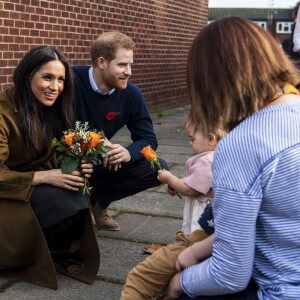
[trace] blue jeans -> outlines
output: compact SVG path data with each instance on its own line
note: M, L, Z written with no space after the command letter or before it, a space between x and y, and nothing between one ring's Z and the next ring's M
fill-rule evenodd
M152 169L150 162L145 159L141 159L132 163L122 164L122 167L116 171L110 170L106 167L100 166L96 166L89 181L93 189L90 200L92 205L95 205L97 200L102 208L107 208L111 202L119 200L150 188L158 186L162 184L157 178L157 172L158 168L155 164L155 170ZM168 170L167 163L158 157L162 168Z

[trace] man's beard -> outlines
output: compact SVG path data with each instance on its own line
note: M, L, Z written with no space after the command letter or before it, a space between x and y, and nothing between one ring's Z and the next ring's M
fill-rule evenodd
M125 85L119 78L121 77L116 77L109 74L103 77L103 82L106 87L110 90L114 88L121 89L125 89L127 86L127 80Z

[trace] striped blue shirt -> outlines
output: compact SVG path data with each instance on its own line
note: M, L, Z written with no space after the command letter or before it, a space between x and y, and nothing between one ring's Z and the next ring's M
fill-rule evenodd
M205 261L184 270L181 276L181 286L188 295L192 297L199 295L215 295L233 293L245 289L251 277L255 279L259 287L258 295L260 299L300 299L300 103L300 99L268 107L250 116L220 141L215 152L213 167L213 186L215 197L213 208L215 223L215 234L213 252L213 256Z

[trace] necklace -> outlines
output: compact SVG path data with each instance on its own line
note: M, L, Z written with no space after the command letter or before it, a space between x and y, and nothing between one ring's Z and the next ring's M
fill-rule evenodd
M287 94L292 94L299 95L299 92L293 85L289 84L285 84L281 91L276 94L270 101L266 102L264 106L266 107L267 106L276 100L280 97Z

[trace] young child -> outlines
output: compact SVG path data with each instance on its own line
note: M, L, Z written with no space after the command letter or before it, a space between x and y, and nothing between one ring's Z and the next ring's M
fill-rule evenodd
M173 196L177 192L183 195L187 196L184 207L182 231L186 234L191 234L194 230L199 229L198 218L203 213L205 206L213 201L213 193L211 184L212 178L212 169L211 169L213 158L214 150L220 137L220 133L216 134L205 134L199 129L195 129L187 120L186 125L186 130L190 139L190 143L196 155L188 159L186 163L186 177L181 179L175 176L170 172L165 170L161 171L158 171L158 178L161 182L166 183L166 189L169 194Z
M198 226L193 221L193 228L198 227L190 234L187 235L181 231L177 232L175 235L177 242L158 249L152 255L148 257L129 272L121 296L120 300L135 300L150 299L155 297L165 289L174 275L182 269L206 258L212 254L212 244L214 227L211 204L208 204L198 221L194 214L188 214L197 221ZM211 189L211 167L213 152L221 135L212 133L204 134L201 130L195 129L188 121L186 124L187 131L191 139L191 144L197 155L188 160L187 165L188 169L187 176L181 180L167 171L159 171L158 179L168 184L173 188L165 187L172 196L177 192L190 196L192 201L193 197L206 195ZM204 165L206 172L197 170ZM197 174L195 178L191 178L191 174ZM214 199L206 196L206 199L210 198L209 202ZM192 224L192 222L186 223L183 224ZM188 222L193 220L186 219ZM203 179L204 183L200 183ZM198 197L194 201L198 201Z

